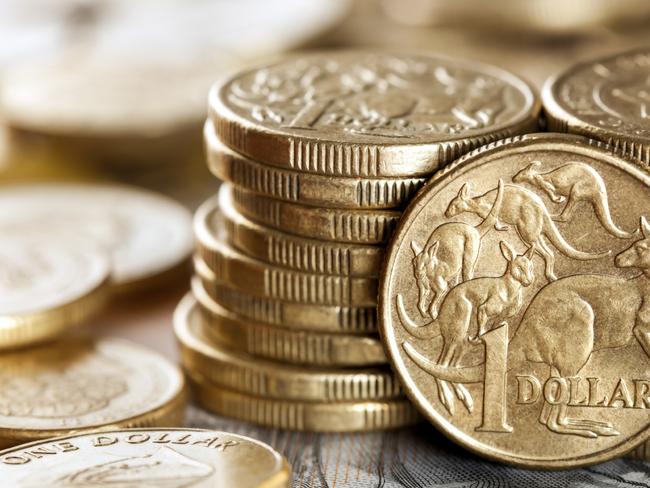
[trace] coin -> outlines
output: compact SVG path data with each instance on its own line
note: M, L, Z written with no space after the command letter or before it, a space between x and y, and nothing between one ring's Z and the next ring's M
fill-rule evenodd
M233 206L231 191L226 185L222 185L218 198L207 201L197 212L195 219L210 223L216 219L215 214L220 210L227 232L228 240L236 247L249 256L278 266L306 272L346 276L378 276L383 258L384 246L349 244L303 238L289 234L256 224L239 213Z
M650 67L650 48L643 48L595 60L577 64L558 76L549 80L544 87L543 96L548 124L550 130L580 134L597 139L611 145L617 150L642 161L646 166L650 164L650 81L648 74Z
M194 266L203 288L210 298L223 307L246 319L273 325L277 325L290 329L321 331L333 333L372 333L377 331L376 307L347 307L331 305L318 305L280 301L252 295L244 291L240 291L220 283L215 275L200 258L195 258Z
M327 275L302 272L271 265L251 258L237 251L226 243L224 218L218 213L214 213L211 221L204 220L205 212L198 212L195 218L194 226L197 243L197 252L208 266L213 270L217 278L230 286L254 295L285 301L331 305L376 305L377 279L371 278Z
M182 422L185 403L184 379L180 370L161 356L135 344L116 339L97 339L70 338L22 351L10 352L0 355L0 444L5 446L77 432L120 427L140 427L173 425Z
M7 486L59 486L176 487L199 486L253 488L288 488L290 484L290 469L285 459L269 446L251 438L225 432L196 429L145 429L109 430L105 432L79 433L20 446L0 452L0 475Z
M51 338L69 328L86 320L103 306L107 297L110 263L104 253L94 247L82 246L73 241L51 240L44 242L26 237L6 235L0 241L0 349L23 346Z
M207 337L214 343L256 356L296 364L328 366L361 366L386 364L386 357L378 337L355 335L335 334L323 332L296 330L252 321L238 316L222 307L211 299L197 280L192 280L192 292L200 305L201 316L205 325L204 330Z
M369 177L418 176L429 174L477 146L515 134L529 132L536 127L540 105L533 89L518 77L495 67L434 56L365 51L346 51L303 55L241 72L213 87L209 100L210 116L214 123L218 137L229 147L255 160L300 171L335 176Z
M228 148L216 136L212 122L207 121L204 130L204 136L209 168L214 175L221 179L254 192L285 201L317 206L348 208L395 208L404 206L425 182L427 178L360 178L325 176L283 169L258 163Z
M195 372L205 377L209 381L223 387L248 394L277 399L329 402L380 400L396 398L402 395L398 384L389 370L384 368L347 370L304 368L262 360L243 353L235 353L217 344L210 342L203 329L200 312L195 301L186 300L177 308L174 319L174 330L181 347L182 361L185 369L191 373Z
M409 207L390 247L380 298L380 330L393 367L410 398L431 422L459 444L486 457L531 468L567 468L604 461L629 451L649 436L650 344L644 306L647 286L645 250L650 238L650 176L627 159L583 137L558 134L538 134L503 141L469 154L434 179Z
M228 390L208 382L199 375L192 375L190 379L197 402L206 409L217 414L273 428L315 432L338 432L371 431L397 428L414 424L420 420L416 411L407 400L332 403L288 401L253 396Z
M132 187L115 185L32 184L5 186L0 193L0 231L4 235L33 235L46 241L52 236L64 236L77 240L89 240L108 252L112 261L112 280L115 289L131 289L150 285L167 272L183 268L192 251L193 245L190 213L178 203L161 195Z
M286 202L256 194L240 187L224 184L227 189L222 191L230 191L234 208L243 215L257 223L303 237L343 243L374 244L383 244L387 242L402 212L394 210L361 210L315 207Z
M650 461L650 442L646 441L647 442L641 444L635 449L629 453L627 457L644 461Z

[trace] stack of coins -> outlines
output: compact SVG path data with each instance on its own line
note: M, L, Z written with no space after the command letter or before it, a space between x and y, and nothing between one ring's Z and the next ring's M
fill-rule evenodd
M529 84L496 68L434 57L365 52L318 53L242 72L214 87L210 95L210 116L203 129L209 169L224 181L218 196L206 202L195 214L196 254L192 293L177 310L176 332L182 347L184 365L195 387L198 402L214 412L275 427L321 431L364 430L395 427L415 422L417 416L392 377L377 331L377 293L385 246L405 206L434 171L466 152L497 139L534 130L540 104Z

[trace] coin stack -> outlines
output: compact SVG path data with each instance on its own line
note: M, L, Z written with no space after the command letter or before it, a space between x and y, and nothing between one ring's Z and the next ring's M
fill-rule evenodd
M532 89L518 78L491 67L426 56L397 56L383 53L349 52L310 55L243 72L214 87L210 95L210 115L203 129L209 169L224 182L217 197L206 202L195 214L196 254L192 293L176 311L176 332L182 347L184 364L194 384L199 403L217 413L274 427L318 431L366 430L396 427L417 421L417 415L403 395L390 370L377 331L377 293L385 246L406 204L437 168L479 145L509 135L525 132L535 128L540 104Z

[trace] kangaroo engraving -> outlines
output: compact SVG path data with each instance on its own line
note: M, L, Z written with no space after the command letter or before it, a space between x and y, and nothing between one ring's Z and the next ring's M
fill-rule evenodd
M512 179L514 183L525 183L543 190L554 203L566 203L561 213L551 217L555 221L565 222L571 219L577 205L583 201L591 205L600 223L609 234L618 238L630 238L633 234L620 229L614 224L609 209L608 196L604 181L597 171L587 164L578 162L570 162L550 171L544 173L540 172L541 166L541 161L534 161L515 175Z
M510 225L514 226L521 240L530 248L534 249L543 259L545 263L545 276L550 281L555 281L557 278L554 272L554 253L548 246L544 238L548 239L555 248L568 257L580 260L598 259L609 255L611 251L592 254L576 250L565 241L550 216L541 198L533 192L521 186L515 185L504 185L503 203L497 216L498 222L497 229L504 230ZM450 203L444 215L450 218L464 212L470 212L484 218L488 215L495 197L496 188L478 196L472 196L470 186L467 182L461 189L458 194Z
M419 326L412 321L406 313L401 295L397 295L397 310L404 327L413 336L424 339L442 336L443 343L438 363L441 368L455 367L461 359L467 346L478 341L481 335L490 330L504 320L516 314L522 306L523 296L523 288L531 285L535 279L532 260L534 249L530 247L525 255L519 255L504 241L500 241L500 250L507 263L506 271L499 277L480 277L463 282L450 290L442 302L437 319L424 326ZM451 415L454 415L454 399L447 380L436 378L440 400ZM453 383L456 394L468 411L472 412L473 402L470 394L461 383Z
M414 241L410 242L414 255L412 262L419 292L418 307L422 315L430 315L434 320L437 316L440 304L451 287L457 284L462 275L462 281L472 280L475 267L479 254L482 237L497 224L497 218L503 199L503 183L500 179L495 200L490 211L484 220L476 226L462 222L451 222L442 224L432 231L423 249Z

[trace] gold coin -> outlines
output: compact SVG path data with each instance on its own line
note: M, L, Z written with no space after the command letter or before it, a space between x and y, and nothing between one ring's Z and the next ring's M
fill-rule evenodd
M347 367L386 364L386 357L378 337L296 330L252 321L238 316L220 306L209 297L198 280L194 279L192 283L192 290L200 306L206 336L212 341L223 346L264 358L297 364Z
M233 206L231 190L222 184L218 198L210 200L197 211L196 219L210 223L214 220L219 208L227 230L228 239L234 246L250 256L271 264L304 272L348 276L378 276L384 253L384 246L375 246L355 244L349 244L303 238L289 234L256 224L239 213Z
M544 87L543 96L549 130L574 133L584 135L612 145L614 149L642 161L647 167L650 163L650 83L648 75L650 68L650 48L643 48L638 50L625 52L612 56L578 64L556 77L549 80Z
M83 431L129 427L169 426L182 423L186 399L183 376L179 369L161 356L135 344L115 339L88 340L79 338L68 339L26 350L1 354L0 359L0 444L5 446Z
M289 329L308 330L336 333L360 333L364 334L377 332L376 307L347 307L331 305L318 305L288 302L259 297L229 287L218 281L214 274L200 258L195 258L194 267L205 291L215 302L245 319L268 324L281 326Z
M196 302L187 300L177 308L174 318L174 330L181 347L182 361L185 369L191 373L195 372L203 376L206 380L225 388L253 395L276 399L329 402L380 400L390 399L402 396L401 390L390 370L384 368L347 370L302 368L261 360L243 353L236 354L217 344L210 343L202 327L201 318Z
M204 408L216 414L273 428L315 432L346 432L383 430L407 426L417 423L420 419L415 409L407 400L401 400L335 403L290 401L259 397L236 392L220 387L207 381L199 375L190 375L195 399Z
M6 486L50 487L54 486L177 487L199 486L250 488L289 488L291 475L287 461L268 445L254 439L225 432L196 429L166 429L139 428L76 434L23 445L0 452L0 476Z
M84 321L97 312L105 303L108 296L108 281L111 268L110 262L102 251L93 246L84 246L77 242L59 239L40 240L28 237L10 236L5 233L0 242L0 349L19 347L49 339Z
M535 129L540 106L537 96L531 86L514 75L495 67L434 56L365 51L340 51L304 55L241 72L213 87L209 102L210 112L218 137L231 148L255 160L300 171L327 175L368 177L419 176L431 173L476 147L511 135L525 133Z
M325 275L286 269L253 259L239 252L228 244L225 237L225 221L219 212L212 214L212 219L206 220L206 211L199 211L195 217L194 226L197 243L197 252L210 269L212 269L218 279L236 289L255 295L283 301L329 305L342 305L371 306L376 304L378 283L376 278Z
M216 135L211 121L207 121L204 130L204 136L209 167L214 176L251 191L281 200L317 206L348 208L397 208L405 205L421 186L425 183L427 178L364 178L338 177L318 175L298 171L286 170L256 162L230 149L221 142Z
M286 202L253 193L240 187L224 184L226 190L231 192L233 205L236 210L256 223L307 238L344 243L373 244L383 244L388 241L401 215L401 211L391 210L359 210L326 208L309 206Z
M458 443L485 457L527 467L566 468L601 462L626 453L650 436L650 321L646 322L650 235L650 175L628 160L583 137L560 134L537 134L503 141L472 153L435 178L410 205L390 248L380 299L380 330L393 367L408 395L430 421Z

